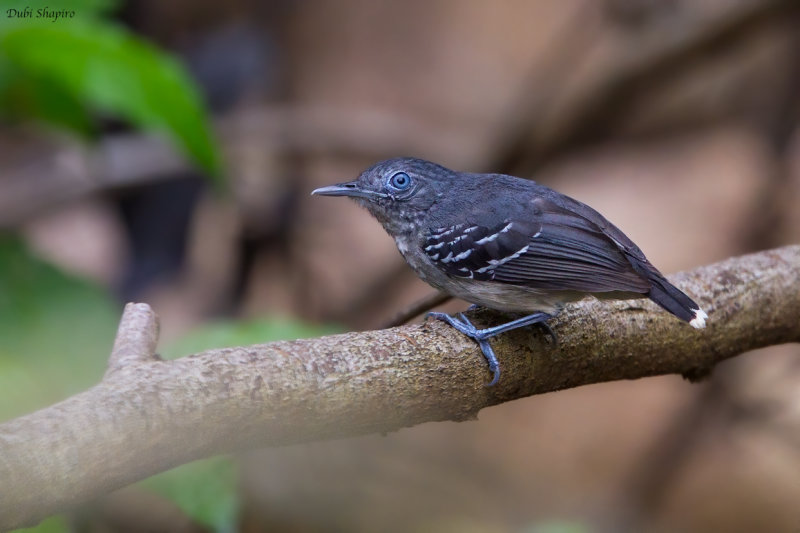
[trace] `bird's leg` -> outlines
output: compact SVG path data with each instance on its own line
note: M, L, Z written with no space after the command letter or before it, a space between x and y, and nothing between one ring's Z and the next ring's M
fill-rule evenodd
M486 386L493 386L499 381L500 373L499 363L489 342L490 338L500 334L517 328L535 324L542 324L555 341L555 335L552 330L545 322L552 316L542 312L532 314L501 325L483 329L477 329L462 312L456 317L444 313L430 312L427 316L440 320L445 321L460 332L478 342L493 374L493 380Z
M544 313L537 313L523 317L518 320L525 320L540 315L544 316L544 318L540 320L534 320L528 323L519 325L514 325L504 330L505 331L528 325L538 326L543 329L548 336L552 339L554 345L557 346L558 342L557 336L547 322L547 321L555 315ZM472 311L481 309L481 305L473 304L466 311ZM509 326L510 324L514 324L518 321L514 321L497 327ZM501 330L493 335L503 332Z
M547 313L539 312L531 315L525 316L511 322L497 326L493 328L486 328L489 330L497 330L492 336L496 335L500 333L521 327L530 326L539 326L552 340L554 346L558 346L558 338L553 330L546 321L555 316Z

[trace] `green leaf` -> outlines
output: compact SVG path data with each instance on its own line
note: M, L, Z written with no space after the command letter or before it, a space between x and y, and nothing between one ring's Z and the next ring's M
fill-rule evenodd
M179 62L119 27L92 18L83 17L51 23L34 20L9 26L0 31L0 48L11 63L22 72L37 80L55 85L86 105L104 112L116 114L143 128L154 130L170 136L187 155L219 181L220 177L220 159L200 97L194 85Z
M49 125L69 130L85 138L90 138L96 132L96 128L84 104L60 86L32 75L25 75L0 55L0 119L11 122L33 119Z
M142 487L162 495L172 501L185 513L195 521L220 532L227 531L235 531L240 509L240 502L237 490L238 480L236 468L232 460L226 457L218 457L187 464L148 478L140 483Z

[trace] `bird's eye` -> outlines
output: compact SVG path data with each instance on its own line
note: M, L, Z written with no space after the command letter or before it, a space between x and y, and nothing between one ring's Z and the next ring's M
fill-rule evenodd
M403 172L398 172L393 174L389 181L390 186L395 189L401 191L407 189L411 185L412 181L411 177L407 173Z

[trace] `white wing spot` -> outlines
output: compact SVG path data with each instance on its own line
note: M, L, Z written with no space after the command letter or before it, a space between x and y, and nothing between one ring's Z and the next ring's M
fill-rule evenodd
M430 245L425 248L425 251L428 252L439 249L439 248L443 247L446 243L444 241L434 245Z
M498 238L499 234L500 233L496 233L489 236L483 238L477 241L476 242L477 245L482 245L493 241Z
M450 227L448 228L440 228L433 230L433 234L432 232L431 237L437 239L444 236L445 235L452 232L455 228L454 227Z
M453 261L456 262L465 259L471 254L473 250L469 249L457 255L453 258Z
M514 222L509 222L506 226L496 233L485 237L475 242L478 245L482 245L493 241L497 239L502 233L507 233L511 228Z
M483 273L489 270L491 270L521 256L523 254L529 249L529 245L525 245L525 246L513 254L497 260L490 260L488 265L477 270L478 273Z

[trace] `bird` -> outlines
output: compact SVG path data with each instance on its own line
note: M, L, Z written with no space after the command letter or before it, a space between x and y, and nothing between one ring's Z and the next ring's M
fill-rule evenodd
M489 339L514 329L539 323L556 339L547 323L565 304L589 296L605 299L648 298L697 330L705 327L708 316L695 301L668 281L631 239L592 207L531 180L508 175L459 172L420 158L400 157L379 162L362 172L356 180L314 189L312 195L349 197L368 210L392 238L405 260L421 279L442 292L476 305L508 313L526 314L522 317L499 325L478 330L462 312L456 316L432 311L428 316L445 322L478 343L493 375L488 387L500 380L500 365Z

